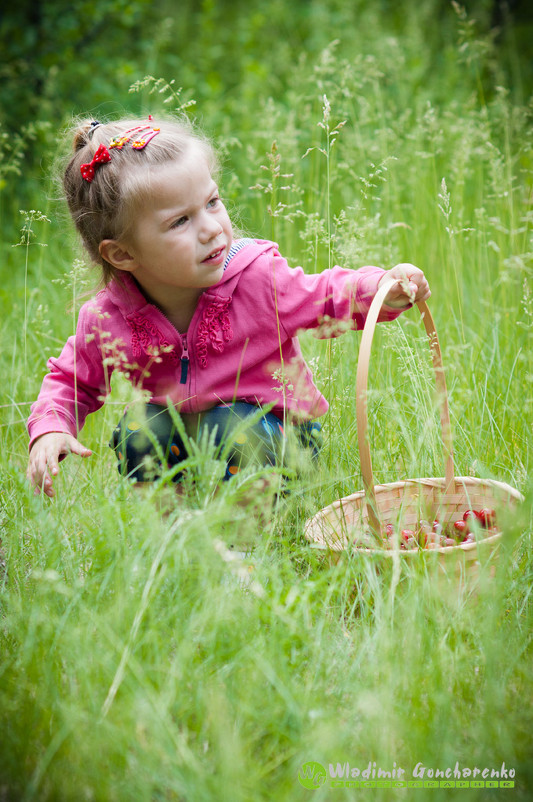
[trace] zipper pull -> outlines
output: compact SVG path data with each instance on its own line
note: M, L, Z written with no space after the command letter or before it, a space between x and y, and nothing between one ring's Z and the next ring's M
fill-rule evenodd
M186 336L182 336L182 344L181 369L180 384L186 384L187 380L189 361L188 347L187 340Z

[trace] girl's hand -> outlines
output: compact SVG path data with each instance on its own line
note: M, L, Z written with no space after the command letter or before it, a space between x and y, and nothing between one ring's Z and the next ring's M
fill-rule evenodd
M397 265L385 273L378 285L378 288L384 281L388 281L392 278L397 279L397 283L392 286L385 299L384 303L390 307L397 308L401 308L406 307L410 304L427 300L431 294L428 283L422 270L411 264L407 263Z
M40 436L34 443L30 452L27 473L28 479L35 488L35 495L39 494L41 490L48 496L52 498L55 494L52 483L52 478L58 474L59 470L58 463L60 455L65 455L69 453L74 453L84 457L90 457L92 452L71 435L59 432L53 432Z

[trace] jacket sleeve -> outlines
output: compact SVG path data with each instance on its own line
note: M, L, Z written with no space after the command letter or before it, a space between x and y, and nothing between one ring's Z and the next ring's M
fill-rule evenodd
M276 252L269 255L273 292L280 323L289 337L293 337L301 329L316 329L317 336L324 338L335 337L350 329L362 329L372 301L377 291L379 282L386 271L378 267L369 266L354 270L342 268L337 266L317 274L305 274L301 267L290 268L284 258ZM381 322L395 320L404 309L393 309L383 305L378 320Z
M30 448L39 436L52 432L63 432L71 434L76 437L83 426L88 414L96 411L102 406L109 389L109 380L114 366L103 358L99 344L101 339L101 322L87 303L80 311L75 335L68 339L59 357L49 359L47 366L50 372L44 377L37 401L32 405L28 425L30 440Z

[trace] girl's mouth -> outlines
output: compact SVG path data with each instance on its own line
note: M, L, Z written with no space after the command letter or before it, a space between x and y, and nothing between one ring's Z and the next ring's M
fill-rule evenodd
M206 259L202 260L202 264L217 265L223 262L225 254L225 247L221 247L211 253Z

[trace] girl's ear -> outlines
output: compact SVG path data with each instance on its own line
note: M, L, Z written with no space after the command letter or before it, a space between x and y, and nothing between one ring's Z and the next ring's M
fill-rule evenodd
M107 239L100 242L99 247L100 255L115 268L126 271L131 272L137 267L137 263L134 258L119 241Z

